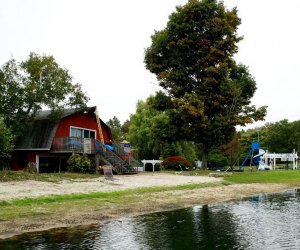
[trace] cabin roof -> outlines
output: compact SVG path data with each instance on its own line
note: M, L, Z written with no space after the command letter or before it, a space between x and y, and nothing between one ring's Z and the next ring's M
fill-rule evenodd
M53 114L51 110L42 110L37 113L33 124L26 134L20 138L18 142L15 147L15 150L50 150L55 133L57 129L59 123L62 118L78 113L84 112L85 111L89 113L94 113L97 107L90 107L86 109L67 109L63 110L58 119L54 119L56 118L51 116ZM107 126L104 122L100 119L101 123Z

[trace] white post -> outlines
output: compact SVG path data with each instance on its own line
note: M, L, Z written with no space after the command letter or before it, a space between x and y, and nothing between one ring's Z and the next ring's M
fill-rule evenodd
M38 174L39 172L39 156L40 155L36 154L36 168Z
M293 149L292 159L293 163L293 170L297 169L296 168L296 163L295 165L296 161L295 158L296 160L295 156L296 158L295 149Z

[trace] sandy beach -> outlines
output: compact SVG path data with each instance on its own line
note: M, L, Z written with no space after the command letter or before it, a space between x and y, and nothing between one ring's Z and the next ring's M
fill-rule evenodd
M202 176L190 176L167 174L145 174L141 173L137 175L119 175L114 177L114 181L106 181L103 176L93 179L71 180L67 180L57 183L34 181L34 180L18 182L8 182L0 183L0 201L8 201L14 199L19 199L23 198L65 194L66 194L101 192L110 192L144 187L165 186L174 186L197 183L209 183L222 181L222 178L218 178Z
M108 220L160 211L171 210L195 205L208 204L240 199L249 196L257 194L279 192L292 188L287 184L241 184L225 185L221 183L224 179L220 178L203 176L187 176L168 174L148 174L116 176L117 180L113 182L108 181L101 177L95 179L81 180L66 180L58 183L54 183L35 181L12 182L0 183L0 202L7 201L29 197L38 197L54 195L84 193L89 194L95 192L109 192L146 187L165 186L174 186L173 190L147 193L145 194L131 194L119 201L115 199L113 202L108 199L72 201L60 203L40 205L26 208L35 212L27 215L25 210L23 215L9 219L0 219L0 239L9 237L26 232L46 230L52 228L102 223ZM215 186L187 189L182 190L174 187L180 185L192 184L194 183L216 183Z

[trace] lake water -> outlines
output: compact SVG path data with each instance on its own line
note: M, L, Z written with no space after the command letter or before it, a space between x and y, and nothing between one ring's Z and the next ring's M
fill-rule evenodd
M300 249L300 190L292 190L281 194L261 195L253 197L240 201L211 205L197 206L190 208L173 211L156 213L132 218L126 218L102 224L58 229L41 232L25 234L5 240L0 240L0 249L111 249L182 249L269 249Z

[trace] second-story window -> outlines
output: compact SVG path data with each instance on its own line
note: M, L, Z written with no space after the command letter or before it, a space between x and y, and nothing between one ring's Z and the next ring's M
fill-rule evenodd
M70 136L73 137L82 138L86 138L95 139L96 137L96 131L94 130L87 129L75 127L71 127L70 132Z

